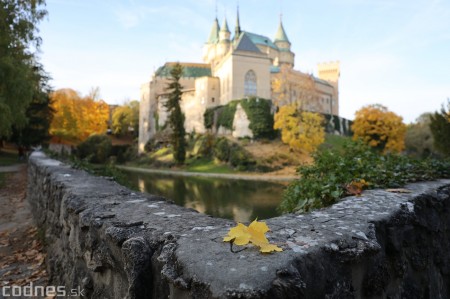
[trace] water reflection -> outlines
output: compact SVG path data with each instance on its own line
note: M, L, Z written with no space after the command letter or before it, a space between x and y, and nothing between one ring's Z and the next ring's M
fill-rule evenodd
M127 172L128 177L133 187L142 192L163 196L172 200L177 204L188 208L192 208L200 212L216 217L226 218L241 222L250 221L256 218L261 219L265 219L281 215L276 209L281 200L281 194L285 186L278 183L258 181L234 180L214 178L196 177L188 177L146 173Z

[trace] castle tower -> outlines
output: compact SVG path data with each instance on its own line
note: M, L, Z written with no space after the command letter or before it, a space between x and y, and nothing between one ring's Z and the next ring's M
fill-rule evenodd
M294 54L291 50L291 44L284 29L282 22L281 15L280 17L280 21L279 26L274 38L274 43L278 48L280 51L278 61L279 66L280 66L284 65L290 67L288 68L293 68L294 64Z
M220 57L222 57L227 54L230 48L230 37L231 33L228 27L227 21L225 17L224 20L222 27L219 32L219 36L218 55Z
M318 64L318 76L320 79L328 81L334 88L334 92L333 97L331 104L332 105L331 110L334 115L339 115L339 96L338 83L340 75L340 61L335 62L323 63Z
M219 41L219 36L220 28L219 23L217 17L216 17L213 23L210 33L209 37L203 48L203 61L207 63L209 63L214 59L215 55L215 49L216 45Z
M225 17L222 26L222 27L219 32L219 39L220 41L225 40L230 40L230 35L231 33L228 26L226 18Z

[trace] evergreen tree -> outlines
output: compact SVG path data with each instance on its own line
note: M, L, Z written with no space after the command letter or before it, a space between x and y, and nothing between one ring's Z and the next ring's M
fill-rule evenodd
M185 118L181 110L180 104L182 93L182 87L179 81L181 79L183 71L183 67L178 63L174 65L174 66L170 72L171 77L169 79L169 83L167 87L167 91L171 91L169 95L168 101L166 102L165 106L170 114L169 117L169 124L172 130L171 137L171 142L173 149L173 155L175 160L177 164L183 164L185 160L186 151L185 150L185 133L184 122Z
M450 157L450 98L447 101L447 112L443 105L440 112L436 112L430 116L431 121L430 128L434 138L434 144L437 150L447 157Z

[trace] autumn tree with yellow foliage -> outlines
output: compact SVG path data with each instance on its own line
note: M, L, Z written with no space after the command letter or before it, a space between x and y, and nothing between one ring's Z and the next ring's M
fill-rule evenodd
M50 134L58 138L62 141L74 142L77 143L84 140L92 134L102 134L106 132L109 118L109 106L103 101L97 98L98 91L94 90L87 96L83 97L78 93L71 89L60 89L51 94L52 107L55 111L50 128Z
M298 111L295 104L282 106L275 115L274 129L280 129L283 142L289 145L292 150L296 150L303 151L307 153L311 153L317 150L318 146L324 142L325 138L325 133L323 123L323 116L317 113L305 111Z
M405 146L404 142L406 130L406 126L402 121L402 117L390 111L384 106L377 104L365 106L355 113L355 119L352 128L354 134L352 139L356 140L360 139L365 143L372 147L385 152L401 152Z

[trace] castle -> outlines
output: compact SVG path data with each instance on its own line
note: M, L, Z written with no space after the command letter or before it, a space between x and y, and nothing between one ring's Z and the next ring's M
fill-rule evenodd
M302 109L334 115L339 115L339 105L338 82L340 74L339 62L318 64L318 77L309 74L294 70L294 61L295 55L291 50L291 44L285 31L281 18L277 31L273 40L265 36L241 30L238 11L233 38L225 18L221 27L216 17L213 23L209 37L203 48L203 63L179 63L184 67L183 76L180 81L183 88L181 107L185 117L185 126L186 132L204 133L206 131L204 126L203 115L208 108L226 104L235 99L240 99L252 96L272 100L273 105L277 107L296 102ZM167 122L168 113L163 106L169 94L166 89L171 69L175 63L168 62L157 70L153 75L151 81L142 85L141 90L139 136L139 152L143 152L146 142ZM246 134L241 132L235 136L242 136ZM238 127L243 127L241 123Z

